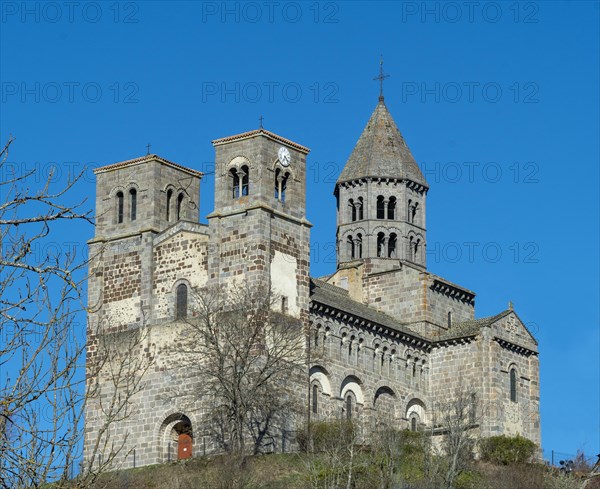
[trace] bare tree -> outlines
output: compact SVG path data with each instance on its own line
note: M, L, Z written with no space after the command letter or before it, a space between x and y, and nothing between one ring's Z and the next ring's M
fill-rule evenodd
M71 474L79 443L82 422L83 376L77 373L82 363L84 350L82 284L85 273L85 261L75 247L65 247L50 240L60 228L76 221L91 222L90 213L80 210L85 201L70 202L73 188L81 175L70 175L67 182L57 190L53 170L40 182L41 175L34 170L20 174L6 162L14 138L10 138L0 152L0 191L3 198L0 209L0 372L0 485L7 487L36 487L48 480L66 480Z
M361 462L357 462L357 456L358 430L356 424L348 420L340 419L335 421L311 423L310 429L310 440L314 453L309 453L304 457L311 488L317 489L324 489L353 488L355 483L355 474L357 467ZM306 432L307 443L309 438Z
M108 476L99 481L99 476L119 467L131 454L132 448L128 448L128 433L120 437L114 435L113 428L132 416L137 407L135 400L136 396L144 387L144 376L154 363L154 348L148 342L147 328L142 324L139 328L129 329L118 328L115 332L102 323L94 325L93 331L88 331L87 360L87 382L83 407L87 411L85 450L85 460L76 482L78 488L92 486L97 489L110 486L114 481Z
M75 223L92 223L91 212L82 210L85 200L73 200L73 194L82 174L72 175L61 186L52 168L44 178L39 169L21 173L6 161L14 139L10 138L0 153L0 191L3 197L0 210L0 487L11 488L38 487L53 481L53 487L88 487L114 460L123 446L110 438L110 426L130 414L132 398L141 387L141 379L149 360L130 355L143 344L143 334L139 332L116 340L91 330L88 358L93 358L86 371L86 313L91 309L85 305L84 288L89 263L83 252L83 246L60 242L59 236L69 236ZM103 415L97 427L97 443L88 450L89 464L77 475L83 449L83 419L87 402L98 402ZM93 382L103 374L103 383ZM112 385L120 387L105 392Z
M479 433L478 429L483 411L479 405L475 391L458 387L453 397L445 401L436 402L432 411L432 420L429 431L429 436L425 438L429 446L425 451L425 476L427 487L452 489L457 477L468 468L473 458L473 452Z
M202 390L196 396L208 399L209 407L207 426L223 449L231 453L240 455L247 453L246 440L252 439L252 452L259 453L276 434L274 428L285 429L290 416L296 416L301 408L294 392L305 374L305 334L300 320L275 310L276 298L270 291L258 288L252 290L245 284L228 287L213 286L194 291L194 314L186 320L190 333L182 350L184 364L195 371L201 380Z

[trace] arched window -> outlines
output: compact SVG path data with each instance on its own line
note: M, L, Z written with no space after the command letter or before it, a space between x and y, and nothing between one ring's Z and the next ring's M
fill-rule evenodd
M240 197L240 179L236 168L232 168L229 172L229 178L231 194L232 198L236 199Z
M417 431L418 425L418 416L415 414L414 414L412 415L411 416L410 422L411 426L411 431Z
M178 195L177 202L177 207L176 211L177 220L179 220L183 217L182 210L182 205L184 198L183 192Z
M415 261L415 262L419 261L419 253L420 239L417 239L414 243L413 261Z
M407 209L407 221L410 222L411 222L412 214L412 200L410 199L408 200Z
M117 201L117 222L119 223L123 223L124 215L124 196L123 192L119 191L116 195Z
M130 196L130 217L131 221L135 221L136 219L137 205L137 193L136 189L132 188L129 192Z
M391 233L389 238L388 245L388 257L391 258L395 258L396 256L397 236L395 233Z
M188 289L185 284L178 284L176 291L176 319L183 319L187 318Z
M517 373L515 368L511 368L510 373L510 400L513 402L517 402Z
M353 237L350 234L347 239L347 243L348 255L350 259L354 259L355 257L355 250Z
M313 384L312 389L312 411L314 414L318 414L318 386L315 384Z
M289 176L289 172L284 172L278 168L275 172L275 183L274 181L275 189L275 198L280 201L285 202L286 198L286 191L287 183Z
M357 215L356 210L356 206L353 199L350 199L349 202L350 209L351 219L352 222L356 221Z
M166 210L166 220L169 221L171 220L171 209L172 201L173 191L174 190L170 189L167 191Z
M357 258L362 258L362 234L358 232L357 237L355 244L355 253Z
M414 223L416 218L418 206L419 205L418 202L415 202L412 208L412 211L411 222Z
M380 195L377 198L376 210L377 214L377 219L384 219L385 217L385 208L384 197Z
M346 411L346 416L347 420L351 420L352 419L353 399L351 394L348 394L346 398L346 407L345 405Z
M289 173L287 172L286 171L281 179L280 186L280 200L283 202L287 201L286 200L286 196L287 182L289 177Z
M390 197L390 199L388 205L388 213L387 218L391 220L395 219L396 199L395 197Z
M249 195L249 169L247 165L245 165L241 167L241 196L245 196Z
M364 220L363 198L359 196L357 206L358 204L358 219L360 220Z
M379 232L377 236L377 257L381 257L385 256L385 236L383 232Z

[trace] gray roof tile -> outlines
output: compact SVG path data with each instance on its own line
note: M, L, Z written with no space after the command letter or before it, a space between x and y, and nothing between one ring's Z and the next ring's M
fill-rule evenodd
M369 177L408 179L417 183L428 186L424 177L386 106L382 100L380 100L352 152L339 178L338 183Z
M411 329L405 324L400 322L388 315L350 298L347 290L341 288L327 283L322 280L311 278L311 301L319 303L342 311L370 322L389 328L417 339L426 340L423 337Z

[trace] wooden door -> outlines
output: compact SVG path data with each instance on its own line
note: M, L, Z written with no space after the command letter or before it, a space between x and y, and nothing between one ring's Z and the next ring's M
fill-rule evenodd
M178 460L186 459L192 457L192 437L188 434L183 433L178 435Z

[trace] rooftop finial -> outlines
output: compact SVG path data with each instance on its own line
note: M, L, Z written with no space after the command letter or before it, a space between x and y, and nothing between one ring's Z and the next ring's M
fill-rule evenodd
M151 144L148 143L146 146L147 148L147 155L151 154L150 153L150 150Z
M381 54L380 56L380 71L379 76L375 77L374 80L379 80L380 84L380 88L379 101L383 101L384 100L383 91L383 80L391 75L385 74L384 75L383 68L383 58Z
M261 114L259 118L260 125L260 129L263 129L263 117Z
M509 310L511 310L512 311L514 307L513 302L511 301L508 302Z

